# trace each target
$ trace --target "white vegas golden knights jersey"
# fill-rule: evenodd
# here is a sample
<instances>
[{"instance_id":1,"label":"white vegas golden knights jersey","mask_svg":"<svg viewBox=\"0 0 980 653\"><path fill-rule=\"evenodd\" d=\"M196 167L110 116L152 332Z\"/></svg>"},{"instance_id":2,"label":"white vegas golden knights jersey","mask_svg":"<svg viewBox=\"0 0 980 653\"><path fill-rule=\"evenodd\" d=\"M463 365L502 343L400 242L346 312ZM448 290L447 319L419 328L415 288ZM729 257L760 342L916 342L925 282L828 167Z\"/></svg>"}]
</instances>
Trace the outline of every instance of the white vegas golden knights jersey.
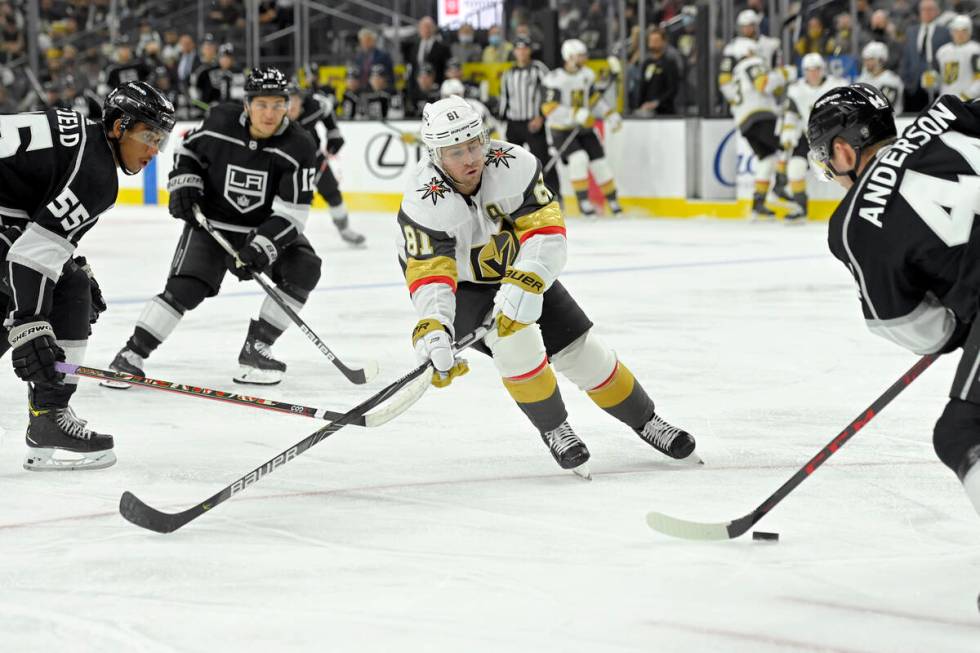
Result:
<instances>
[{"instance_id":1,"label":"white vegas golden knights jersey","mask_svg":"<svg viewBox=\"0 0 980 653\"><path fill-rule=\"evenodd\" d=\"M980 44L976 41L969 41L961 45L957 45L951 42L943 45L937 51L935 59L940 75L940 95L948 94L955 95L965 100L980 98Z\"/></svg>"},{"instance_id":2,"label":"white vegas golden knights jersey","mask_svg":"<svg viewBox=\"0 0 980 653\"><path fill-rule=\"evenodd\" d=\"M788 86L786 93L786 105L783 117L783 141L788 134L795 142L805 133L813 105L822 95L831 89L848 85L846 80L832 76L826 76L822 83L816 86L809 85L805 79L800 79Z\"/></svg>"},{"instance_id":3,"label":"white vegas golden knights jersey","mask_svg":"<svg viewBox=\"0 0 980 653\"><path fill-rule=\"evenodd\" d=\"M872 75L864 68L862 72L855 81L869 84L879 89L889 100L892 104L895 115L903 113L903 107L904 85L900 77L894 72L890 70L884 70L876 75Z\"/></svg>"},{"instance_id":4,"label":"white vegas golden knights jersey","mask_svg":"<svg viewBox=\"0 0 980 653\"><path fill-rule=\"evenodd\" d=\"M723 58L720 71L721 89L729 103L736 125L741 125L757 114L767 113L776 116L778 107L775 91L783 86L783 78L778 74L773 74L767 62L761 56L753 55L738 59L734 55L728 54L726 48L726 54Z\"/></svg>"},{"instance_id":5,"label":"white vegas golden knights jersey","mask_svg":"<svg viewBox=\"0 0 980 653\"><path fill-rule=\"evenodd\" d=\"M541 242L549 241L548 249L560 249L560 268L564 261L564 222L559 205L544 183L539 160L522 147L502 141L491 140L479 190L472 196L461 196L425 155L417 166L416 174L405 189L398 217L397 251L410 294L420 316L436 318L445 325L452 325L455 314L454 294L458 283L498 284L509 265L528 257L541 255ZM536 236L534 245L527 254L521 248L532 236Z\"/></svg>"},{"instance_id":6,"label":"white vegas golden knights jersey","mask_svg":"<svg viewBox=\"0 0 980 653\"><path fill-rule=\"evenodd\" d=\"M544 79L545 97L541 111L547 116L546 123L550 129L569 130L576 127L575 114L578 109L592 107L591 112L594 117L602 117L609 112L610 107L595 88L596 77L594 71L587 67L583 67L574 73L563 67L550 71Z\"/></svg>"}]
</instances>

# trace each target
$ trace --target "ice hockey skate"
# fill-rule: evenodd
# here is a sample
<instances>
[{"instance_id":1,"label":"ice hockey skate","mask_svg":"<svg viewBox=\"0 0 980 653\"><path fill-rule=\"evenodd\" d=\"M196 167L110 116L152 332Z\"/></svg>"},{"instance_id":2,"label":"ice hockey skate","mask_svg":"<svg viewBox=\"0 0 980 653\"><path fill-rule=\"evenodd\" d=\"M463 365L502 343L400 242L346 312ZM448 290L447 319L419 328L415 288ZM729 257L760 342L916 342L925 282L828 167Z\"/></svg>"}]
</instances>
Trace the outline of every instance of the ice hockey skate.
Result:
<instances>
[{"instance_id":1,"label":"ice hockey skate","mask_svg":"<svg viewBox=\"0 0 980 653\"><path fill-rule=\"evenodd\" d=\"M110 370L123 374L127 374L135 376L144 376L143 367L143 358L125 346L117 354L109 366ZM102 380L99 385L115 389L128 389L132 387L131 384L119 381Z\"/></svg>"},{"instance_id":2,"label":"ice hockey skate","mask_svg":"<svg viewBox=\"0 0 980 653\"><path fill-rule=\"evenodd\" d=\"M753 202L750 217L750 222L771 222L775 220L775 213L765 205L765 195L761 194L756 194L753 198Z\"/></svg>"},{"instance_id":3,"label":"ice hockey skate","mask_svg":"<svg viewBox=\"0 0 980 653\"><path fill-rule=\"evenodd\" d=\"M113 450L113 439L111 435L98 433L88 428L86 421L77 417L71 407L38 409L33 406L33 396L29 404L29 423L26 435L27 453L23 466L30 471L60 471L107 468L117 461Z\"/></svg>"},{"instance_id":4,"label":"ice hockey skate","mask_svg":"<svg viewBox=\"0 0 980 653\"><path fill-rule=\"evenodd\" d=\"M238 375L232 379L237 383L259 385L274 385L281 382L287 368L286 364L274 358L271 351L271 344L260 340L254 333L257 324L254 320L250 327L249 333L239 355L239 361L240 367Z\"/></svg>"},{"instance_id":5,"label":"ice hockey skate","mask_svg":"<svg viewBox=\"0 0 980 653\"><path fill-rule=\"evenodd\" d=\"M703 462L694 452L696 444L693 436L683 430L668 423L655 413L642 428L635 430L641 439L662 453L674 459L683 460L696 464L703 464Z\"/></svg>"},{"instance_id":6,"label":"ice hockey skate","mask_svg":"<svg viewBox=\"0 0 980 653\"><path fill-rule=\"evenodd\" d=\"M348 225L343 227L338 226L338 232L344 242L354 247L359 247L364 246L366 239L364 235L351 229Z\"/></svg>"},{"instance_id":7,"label":"ice hockey skate","mask_svg":"<svg viewBox=\"0 0 980 653\"><path fill-rule=\"evenodd\" d=\"M542 434L542 438L556 461L564 469L570 470L577 475L587 480L591 480L591 473L587 462L591 456L584 443L574 432L566 420L556 428Z\"/></svg>"}]
</instances>

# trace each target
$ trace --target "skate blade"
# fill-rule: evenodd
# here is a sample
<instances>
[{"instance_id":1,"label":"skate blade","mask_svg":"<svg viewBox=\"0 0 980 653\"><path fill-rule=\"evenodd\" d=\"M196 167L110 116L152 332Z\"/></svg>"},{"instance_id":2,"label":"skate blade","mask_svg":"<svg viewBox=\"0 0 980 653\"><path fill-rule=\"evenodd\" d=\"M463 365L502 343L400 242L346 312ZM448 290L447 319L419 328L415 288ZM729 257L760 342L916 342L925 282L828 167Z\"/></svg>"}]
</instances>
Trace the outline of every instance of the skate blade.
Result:
<instances>
[{"instance_id":1,"label":"skate blade","mask_svg":"<svg viewBox=\"0 0 980 653\"><path fill-rule=\"evenodd\" d=\"M103 380L98 384L103 387L115 389L123 389L123 390L131 388L132 384L126 382L106 380Z\"/></svg>"},{"instance_id":2,"label":"skate blade","mask_svg":"<svg viewBox=\"0 0 980 653\"><path fill-rule=\"evenodd\" d=\"M243 365L240 367L239 374L233 377L233 381L238 384L257 385L275 385L281 382L284 376L283 372L272 370L261 370L261 369Z\"/></svg>"},{"instance_id":3,"label":"skate blade","mask_svg":"<svg viewBox=\"0 0 980 653\"><path fill-rule=\"evenodd\" d=\"M29 471L62 471L103 469L114 465L117 460L113 450L84 453L55 448L38 448L30 447L22 466Z\"/></svg>"},{"instance_id":4,"label":"skate blade","mask_svg":"<svg viewBox=\"0 0 980 653\"><path fill-rule=\"evenodd\" d=\"M587 462L583 463L577 467L571 469L572 472L579 477L585 480L590 481L592 480L591 470Z\"/></svg>"},{"instance_id":5,"label":"skate blade","mask_svg":"<svg viewBox=\"0 0 980 653\"><path fill-rule=\"evenodd\" d=\"M704 461L695 453L693 452L685 458L681 459L673 459L680 463L693 466L700 465L704 465Z\"/></svg>"}]
</instances>

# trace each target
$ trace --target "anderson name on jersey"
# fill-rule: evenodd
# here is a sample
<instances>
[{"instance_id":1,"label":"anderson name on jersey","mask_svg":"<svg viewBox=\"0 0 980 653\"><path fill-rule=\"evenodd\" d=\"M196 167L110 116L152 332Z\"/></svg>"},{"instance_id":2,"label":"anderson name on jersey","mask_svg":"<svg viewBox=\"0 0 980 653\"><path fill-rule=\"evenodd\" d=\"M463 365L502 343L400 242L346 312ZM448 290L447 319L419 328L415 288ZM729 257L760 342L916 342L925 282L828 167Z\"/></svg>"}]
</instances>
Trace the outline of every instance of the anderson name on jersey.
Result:
<instances>
[{"instance_id":1,"label":"anderson name on jersey","mask_svg":"<svg viewBox=\"0 0 980 653\"><path fill-rule=\"evenodd\" d=\"M202 125L188 133L176 151L174 170L170 174L169 188L174 188L186 183L204 184L201 209L216 227L227 231L247 233L273 215L283 218L293 229L292 233L279 235L289 241L304 231L315 184L317 144L306 130L285 118L279 130L268 139L257 140L250 137L246 115L240 103L228 103L213 107Z\"/></svg>"},{"instance_id":2,"label":"anderson name on jersey","mask_svg":"<svg viewBox=\"0 0 980 653\"><path fill-rule=\"evenodd\" d=\"M58 108L42 112L0 115L0 228L13 227L23 231L10 248L6 257L12 311L7 318L14 320L36 315L47 316L51 308L53 288L83 235L96 224L99 216L114 205L119 190L115 159L101 124L87 119L77 112Z\"/></svg>"},{"instance_id":3,"label":"anderson name on jersey","mask_svg":"<svg viewBox=\"0 0 980 653\"><path fill-rule=\"evenodd\" d=\"M540 161L522 147L502 141L491 140L479 190L472 196L461 196L425 156L419 163L415 177L406 188L398 216L397 248L400 261L413 302L420 317L437 319L451 329L455 316L455 290L459 282L498 284L511 264L520 267L524 259L546 265L555 279L565 262L565 225L558 203L543 182Z\"/></svg>"},{"instance_id":4,"label":"anderson name on jersey","mask_svg":"<svg viewBox=\"0 0 980 653\"><path fill-rule=\"evenodd\" d=\"M980 104L966 104L954 96L943 96L904 130L894 143L881 149L836 209L830 221L829 244L832 254L849 268L858 285L863 313L870 331L922 355L939 351L953 335L957 322L974 320L980 295L980 238L974 216L980 212Z\"/></svg>"}]
</instances>

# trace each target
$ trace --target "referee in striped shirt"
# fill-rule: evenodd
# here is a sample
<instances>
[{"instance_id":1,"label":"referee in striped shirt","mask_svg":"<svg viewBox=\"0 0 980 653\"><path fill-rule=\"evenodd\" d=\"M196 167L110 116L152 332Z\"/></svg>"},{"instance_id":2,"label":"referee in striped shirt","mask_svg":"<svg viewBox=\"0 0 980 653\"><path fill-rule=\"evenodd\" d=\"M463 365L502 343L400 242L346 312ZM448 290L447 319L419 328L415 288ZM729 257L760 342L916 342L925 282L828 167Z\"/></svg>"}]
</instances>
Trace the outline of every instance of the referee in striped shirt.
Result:
<instances>
[{"instance_id":1,"label":"referee in striped shirt","mask_svg":"<svg viewBox=\"0 0 980 653\"><path fill-rule=\"evenodd\" d=\"M519 37L515 42L513 52L516 62L514 66L504 73L501 84L501 92L499 106L499 118L507 123L505 141L524 146L540 160L543 168L550 159L549 148L541 107L543 99L543 81L549 70L542 62L532 60L531 41ZM560 198L560 193L557 167L553 166L551 170L545 174L545 184Z\"/></svg>"}]
</instances>

